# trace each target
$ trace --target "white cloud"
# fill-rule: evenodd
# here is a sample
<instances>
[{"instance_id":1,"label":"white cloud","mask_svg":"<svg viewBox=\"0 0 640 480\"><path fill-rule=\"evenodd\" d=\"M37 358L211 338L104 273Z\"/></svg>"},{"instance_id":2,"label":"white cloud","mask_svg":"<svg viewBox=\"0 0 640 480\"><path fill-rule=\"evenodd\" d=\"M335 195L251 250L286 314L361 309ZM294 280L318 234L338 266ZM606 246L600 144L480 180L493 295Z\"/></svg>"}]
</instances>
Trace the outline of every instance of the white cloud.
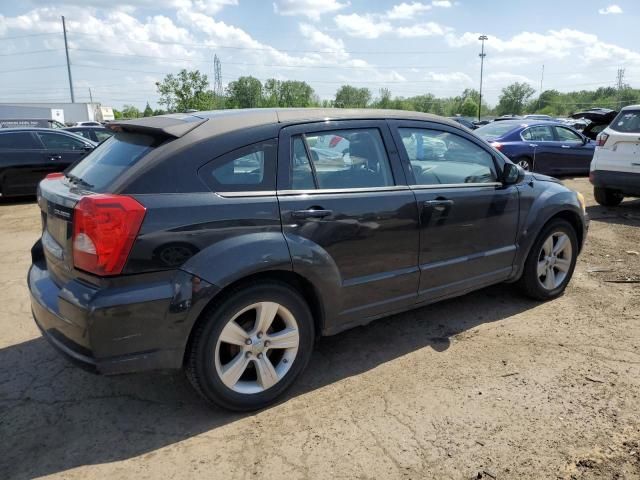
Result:
<instances>
[{"instance_id":1,"label":"white cloud","mask_svg":"<svg viewBox=\"0 0 640 480\"><path fill-rule=\"evenodd\" d=\"M447 0L434 0L431 4L435 7L449 8L453 5L451 1Z\"/></svg>"},{"instance_id":2,"label":"white cloud","mask_svg":"<svg viewBox=\"0 0 640 480\"><path fill-rule=\"evenodd\" d=\"M417 24L407 27L399 27L394 30L398 35L398 36L403 38L408 37L419 37L442 36L452 30L451 28L432 22L428 22L426 23Z\"/></svg>"},{"instance_id":3,"label":"white cloud","mask_svg":"<svg viewBox=\"0 0 640 480\"><path fill-rule=\"evenodd\" d=\"M426 80L442 83L448 84L452 83L468 85L473 81L470 76L462 72L456 72L441 73L433 72L429 72L425 77Z\"/></svg>"},{"instance_id":4,"label":"white cloud","mask_svg":"<svg viewBox=\"0 0 640 480\"><path fill-rule=\"evenodd\" d=\"M343 42L341 39L337 39L322 32L310 24L302 23L299 26L300 33L309 41L312 46L322 50L325 50L333 52L344 52L345 47Z\"/></svg>"},{"instance_id":5,"label":"white cloud","mask_svg":"<svg viewBox=\"0 0 640 480\"><path fill-rule=\"evenodd\" d=\"M373 39L377 38L383 34L391 32L393 30L391 24L385 21L377 21L373 15L360 15L355 13L348 15L337 15L335 18L336 25L347 34L354 37Z\"/></svg>"},{"instance_id":6,"label":"white cloud","mask_svg":"<svg viewBox=\"0 0 640 480\"><path fill-rule=\"evenodd\" d=\"M598 10L598 13L602 15L617 14L622 14L623 12L622 8L619 6L615 4L605 7L607 8L602 8Z\"/></svg>"},{"instance_id":7,"label":"white cloud","mask_svg":"<svg viewBox=\"0 0 640 480\"><path fill-rule=\"evenodd\" d=\"M295 16L299 15L307 17L314 20L318 20L323 14L339 11L351 4L349 2L341 3L336 0L276 0L273 4L274 10L277 14L288 16Z\"/></svg>"},{"instance_id":8,"label":"white cloud","mask_svg":"<svg viewBox=\"0 0 640 480\"><path fill-rule=\"evenodd\" d=\"M402 20L411 19L418 15L431 9L431 5L419 2L407 3L404 2L397 5L393 5L392 9L386 12L386 17L392 20Z\"/></svg>"}]
</instances>

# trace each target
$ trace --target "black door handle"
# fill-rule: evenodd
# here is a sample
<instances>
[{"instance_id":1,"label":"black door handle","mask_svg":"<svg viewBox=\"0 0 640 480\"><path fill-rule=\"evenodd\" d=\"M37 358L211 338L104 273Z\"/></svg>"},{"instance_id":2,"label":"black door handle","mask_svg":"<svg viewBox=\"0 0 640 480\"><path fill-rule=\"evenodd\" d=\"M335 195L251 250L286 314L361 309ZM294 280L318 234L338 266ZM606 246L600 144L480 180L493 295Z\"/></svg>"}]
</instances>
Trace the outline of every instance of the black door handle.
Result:
<instances>
[{"instance_id":1,"label":"black door handle","mask_svg":"<svg viewBox=\"0 0 640 480\"><path fill-rule=\"evenodd\" d=\"M291 215L295 218L324 218L333 214L332 210L319 209L315 209L310 209L293 211Z\"/></svg>"},{"instance_id":2,"label":"black door handle","mask_svg":"<svg viewBox=\"0 0 640 480\"><path fill-rule=\"evenodd\" d=\"M449 207L450 207L454 204L453 200L442 199L440 200L435 200L425 201L424 204L425 207L433 209L440 212L445 211Z\"/></svg>"},{"instance_id":3,"label":"black door handle","mask_svg":"<svg viewBox=\"0 0 640 480\"><path fill-rule=\"evenodd\" d=\"M60 160L62 159L62 155L58 154L54 154L49 156L49 160L53 161L56 160Z\"/></svg>"}]
</instances>

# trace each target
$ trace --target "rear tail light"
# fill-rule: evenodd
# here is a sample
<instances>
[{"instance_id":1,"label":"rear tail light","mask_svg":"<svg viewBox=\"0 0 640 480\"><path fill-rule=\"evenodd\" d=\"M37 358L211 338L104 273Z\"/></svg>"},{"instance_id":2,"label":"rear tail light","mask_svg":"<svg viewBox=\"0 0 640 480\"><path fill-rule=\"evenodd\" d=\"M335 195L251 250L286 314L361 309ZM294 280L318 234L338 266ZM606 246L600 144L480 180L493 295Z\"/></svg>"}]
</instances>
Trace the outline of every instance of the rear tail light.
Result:
<instances>
[{"instance_id":1,"label":"rear tail light","mask_svg":"<svg viewBox=\"0 0 640 480\"><path fill-rule=\"evenodd\" d=\"M496 149L499 150L501 150L503 146L504 145L499 142L491 142L491 146Z\"/></svg>"},{"instance_id":2,"label":"rear tail light","mask_svg":"<svg viewBox=\"0 0 640 480\"><path fill-rule=\"evenodd\" d=\"M126 196L100 194L83 197L74 208L73 229L73 261L76 268L101 276L116 275L121 273L144 218L145 208L134 199Z\"/></svg>"},{"instance_id":3,"label":"rear tail light","mask_svg":"<svg viewBox=\"0 0 640 480\"><path fill-rule=\"evenodd\" d=\"M609 137L609 134L602 132L596 137L596 146L600 147L604 146Z\"/></svg>"},{"instance_id":4,"label":"rear tail light","mask_svg":"<svg viewBox=\"0 0 640 480\"><path fill-rule=\"evenodd\" d=\"M56 173L51 173L47 175L46 175L45 179L48 180L53 180L57 179L62 178L64 177L64 173L60 172L54 172Z\"/></svg>"}]
</instances>

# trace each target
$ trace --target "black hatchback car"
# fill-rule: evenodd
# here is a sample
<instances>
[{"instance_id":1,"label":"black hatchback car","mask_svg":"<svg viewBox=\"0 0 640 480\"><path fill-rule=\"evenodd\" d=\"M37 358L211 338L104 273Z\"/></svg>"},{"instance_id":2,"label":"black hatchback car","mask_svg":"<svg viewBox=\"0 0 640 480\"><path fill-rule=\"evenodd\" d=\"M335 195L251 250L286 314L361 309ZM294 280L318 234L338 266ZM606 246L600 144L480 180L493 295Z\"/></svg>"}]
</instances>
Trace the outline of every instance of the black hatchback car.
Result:
<instances>
[{"instance_id":1,"label":"black hatchback car","mask_svg":"<svg viewBox=\"0 0 640 480\"><path fill-rule=\"evenodd\" d=\"M385 316L501 282L518 282L526 294L538 299L553 299L563 292L572 275L587 229L583 197L552 178L525 172L457 123L427 114L378 110L262 109L165 116L111 123L117 133L66 174L46 179L40 184L38 199L42 214L42 237L34 246L28 280L34 317L44 336L60 351L81 364L105 374L183 367L194 386L205 398L230 409L253 410L275 401L303 370L311 355L314 340Z\"/></svg>"},{"instance_id":2,"label":"black hatchback car","mask_svg":"<svg viewBox=\"0 0 640 480\"><path fill-rule=\"evenodd\" d=\"M34 128L2 128L0 132L0 196L5 197L24 195L35 195L38 183L48 174L62 171L75 162L80 160L95 148L96 144L77 135L65 132L60 129Z\"/></svg>"}]
</instances>

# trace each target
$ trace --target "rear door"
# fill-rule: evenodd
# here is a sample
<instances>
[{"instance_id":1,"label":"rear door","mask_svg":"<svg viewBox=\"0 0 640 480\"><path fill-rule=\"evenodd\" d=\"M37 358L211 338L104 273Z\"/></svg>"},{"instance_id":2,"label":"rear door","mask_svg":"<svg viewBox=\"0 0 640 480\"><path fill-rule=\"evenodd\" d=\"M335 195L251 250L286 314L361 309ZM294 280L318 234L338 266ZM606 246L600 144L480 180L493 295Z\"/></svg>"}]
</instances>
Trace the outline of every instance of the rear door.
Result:
<instances>
[{"instance_id":1,"label":"rear door","mask_svg":"<svg viewBox=\"0 0 640 480\"><path fill-rule=\"evenodd\" d=\"M46 151L46 161L58 171L61 171L70 165L84 158L93 148L89 142L83 142L80 138L76 138L70 135L56 132L38 131L37 134L44 146Z\"/></svg>"},{"instance_id":2,"label":"rear door","mask_svg":"<svg viewBox=\"0 0 640 480\"><path fill-rule=\"evenodd\" d=\"M505 186L498 180L499 167L491 151L474 136L441 124L394 120L390 124L417 201L420 223L420 252L419 256L420 278L419 301L433 301L504 280L511 274L516 248L516 235L519 217L519 195L516 185Z\"/></svg>"},{"instance_id":3,"label":"rear door","mask_svg":"<svg viewBox=\"0 0 640 480\"><path fill-rule=\"evenodd\" d=\"M0 131L0 192L3 196L22 195L35 195L38 182L48 174L54 171L46 161L43 155L43 146L35 134L29 131Z\"/></svg>"},{"instance_id":4,"label":"rear door","mask_svg":"<svg viewBox=\"0 0 640 480\"><path fill-rule=\"evenodd\" d=\"M291 251L295 270L309 269L310 274L338 275L336 297L331 299L327 317L337 323L326 327L339 329L345 323L357 322L411 305L415 302L419 276L417 267L418 245L418 218L414 195L407 185L385 121L328 121L284 128L279 138L278 196L284 233Z\"/></svg>"},{"instance_id":5,"label":"rear door","mask_svg":"<svg viewBox=\"0 0 640 480\"><path fill-rule=\"evenodd\" d=\"M555 135L551 125L534 125L522 131L521 136L524 142L532 149L534 166L532 170L542 173L556 173L560 172L562 167L555 160L556 152Z\"/></svg>"}]
</instances>

